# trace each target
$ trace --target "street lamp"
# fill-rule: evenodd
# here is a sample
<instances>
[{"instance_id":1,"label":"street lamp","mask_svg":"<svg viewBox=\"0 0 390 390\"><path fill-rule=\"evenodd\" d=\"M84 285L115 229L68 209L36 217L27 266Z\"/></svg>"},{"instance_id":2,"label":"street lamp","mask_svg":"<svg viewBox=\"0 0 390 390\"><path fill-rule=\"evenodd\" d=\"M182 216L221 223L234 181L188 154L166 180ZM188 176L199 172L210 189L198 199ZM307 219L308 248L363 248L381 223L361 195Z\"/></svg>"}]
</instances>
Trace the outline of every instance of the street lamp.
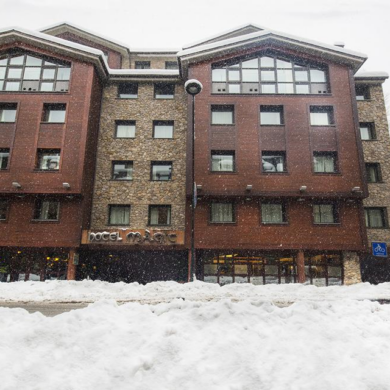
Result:
<instances>
[{"instance_id":1,"label":"street lamp","mask_svg":"<svg viewBox=\"0 0 390 390\"><path fill-rule=\"evenodd\" d=\"M191 175L192 195L191 218L191 246L190 269L190 281L193 281L194 277L196 256L195 258L194 235L195 215L196 199L196 195L195 172L195 96L201 92L203 87L199 80L191 79L186 82L184 86L187 93L192 96L192 168Z\"/></svg>"}]
</instances>

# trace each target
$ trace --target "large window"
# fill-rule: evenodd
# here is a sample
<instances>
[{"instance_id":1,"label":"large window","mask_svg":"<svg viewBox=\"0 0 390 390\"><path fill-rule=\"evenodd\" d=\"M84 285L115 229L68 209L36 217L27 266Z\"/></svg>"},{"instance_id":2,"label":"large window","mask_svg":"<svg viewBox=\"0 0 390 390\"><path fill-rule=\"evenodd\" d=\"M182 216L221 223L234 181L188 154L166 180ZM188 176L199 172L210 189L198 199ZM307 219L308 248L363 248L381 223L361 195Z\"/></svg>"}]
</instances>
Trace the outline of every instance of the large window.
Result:
<instances>
[{"instance_id":1,"label":"large window","mask_svg":"<svg viewBox=\"0 0 390 390\"><path fill-rule=\"evenodd\" d=\"M322 286L343 285L343 268L342 259L339 254L318 254L306 257L305 258L305 268L306 284L312 284L320 287Z\"/></svg>"},{"instance_id":2,"label":"large window","mask_svg":"<svg viewBox=\"0 0 390 390\"><path fill-rule=\"evenodd\" d=\"M40 170L55 171L59 170L60 162L60 153L61 153L60 149L38 149L37 154L37 163L36 168Z\"/></svg>"},{"instance_id":3,"label":"large window","mask_svg":"<svg viewBox=\"0 0 390 390\"><path fill-rule=\"evenodd\" d=\"M149 61L135 61L135 69L150 69L151 67L151 62Z\"/></svg>"},{"instance_id":4,"label":"large window","mask_svg":"<svg viewBox=\"0 0 390 390\"><path fill-rule=\"evenodd\" d=\"M165 61L165 69L169 69L171 70L178 69L178 62L176 61Z\"/></svg>"},{"instance_id":5,"label":"large window","mask_svg":"<svg viewBox=\"0 0 390 390\"><path fill-rule=\"evenodd\" d=\"M374 207L370 208L365 208L365 215L366 227L369 228L386 228L388 225L386 209L385 208L377 207Z\"/></svg>"},{"instance_id":6,"label":"large window","mask_svg":"<svg viewBox=\"0 0 390 390\"><path fill-rule=\"evenodd\" d=\"M173 99L175 94L175 84L173 83L156 83L154 86L154 97L157 99Z\"/></svg>"},{"instance_id":7,"label":"large window","mask_svg":"<svg viewBox=\"0 0 390 390\"><path fill-rule=\"evenodd\" d=\"M263 105L261 106L260 107L260 124L263 125L281 125L284 123L283 114L283 106L267 106Z\"/></svg>"},{"instance_id":8,"label":"large window","mask_svg":"<svg viewBox=\"0 0 390 390\"><path fill-rule=\"evenodd\" d=\"M213 93L234 94L317 94L329 93L327 70L325 66L307 63L308 62L292 59L282 58L271 54L256 57L239 59L213 65L212 73Z\"/></svg>"},{"instance_id":9,"label":"large window","mask_svg":"<svg viewBox=\"0 0 390 390\"><path fill-rule=\"evenodd\" d=\"M368 122L364 123L359 123L361 138L363 140L375 140L376 138L375 127L373 122Z\"/></svg>"},{"instance_id":10,"label":"large window","mask_svg":"<svg viewBox=\"0 0 390 390\"><path fill-rule=\"evenodd\" d=\"M362 101L363 100L369 100L370 98L370 93L369 86L367 85L356 85L356 100Z\"/></svg>"},{"instance_id":11,"label":"large window","mask_svg":"<svg viewBox=\"0 0 390 390\"><path fill-rule=\"evenodd\" d=\"M124 99L136 99L138 96L138 84L136 83L120 83L118 86L118 97Z\"/></svg>"},{"instance_id":12,"label":"large window","mask_svg":"<svg viewBox=\"0 0 390 390\"><path fill-rule=\"evenodd\" d=\"M10 103L1 103L0 106L0 123L11 123L15 122L16 117L17 105L18 104Z\"/></svg>"},{"instance_id":13,"label":"large window","mask_svg":"<svg viewBox=\"0 0 390 390\"><path fill-rule=\"evenodd\" d=\"M153 205L149 206L149 225L154 226L162 225L161 226L172 224L171 223L171 206L169 205Z\"/></svg>"},{"instance_id":14,"label":"large window","mask_svg":"<svg viewBox=\"0 0 390 390\"><path fill-rule=\"evenodd\" d=\"M4 199L0 199L0 221L5 221L7 219L8 209L8 201Z\"/></svg>"},{"instance_id":15,"label":"large window","mask_svg":"<svg viewBox=\"0 0 390 390\"><path fill-rule=\"evenodd\" d=\"M0 56L0 91L12 91L35 92L39 91L44 92L67 92L69 88L69 83L71 72L70 63L63 62L53 59L41 58L24 53L11 53L6 56Z\"/></svg>"},{"instance_id":16,"label":"large window","mask_svg":"<svg viewBox=\"0 0 390 390\"><path fill-rule=\"evenodd\" d=\"M313 155L314 172L317 173L336 173L338 172L337 165L337 153L333 152L314 152Z\"/></svg>"},{"instance_id":17,"label":"large window","mask_svg":"<svg viewBox=\"0 0 390 390\"><path fill-rule=\"evenodd\" d=\"M329 106L311 106L310 109L310 124L313 126L325 126L334 125L334 122L333 107Z\"/></svg>"},{"instance_id":18,"label":"large window","mask_svg":"<svg viewBox=\"0 0 390 390\"><path fill-rule=\"evenodd\" d=\"M233 151L212 151L211 153L212 165L212 172L234 172L235 170L235 152Z\"/></svg>"},{"instance_id":19,"label":"large window","mask_svg":"<svg viewBox=\"0 0 390 390\"><path fill-rule=\"evenodd\" d=\"M262 171L266 173L281 173L286 172L286 155L284 151L263 151L262 154Z\"/></svg>"},{"instance_id":20,"label":"large window","mask_svg":"<svg viewBox=\"0 0 390 390\"><path fill-rule=\"evenodd\" d=\"M262 203L261 205L261 209L262 223L265 224L277 224L286 223L287 221L286 217L286 213L284 204L278 203Z\"/></svg>"},{"instance_id":21,"label":"large window","mask_svg":"<svg viewBox=\"0 0 390 390\"><path fill-rule=\"evenodd\" d=\"M133 161L113 161L112 164L112 180L128 181L133 179Z\"/></svg>"},{"instance_id":22,"label":"large window","mask_svg":"<svg viewBox=\"0 0 390 390\"><path fill-rule=\"evenodd\" d=\"M323 203L325 204L317 204L313 205L313 209L314 223L317 224L331 224L338 223L339 221L337 209L335 204L331 203L327 204Z\"/></svg>"},{"instance_id":23,"label":"large window","mask_svg":"<svg viewBox=\"0 0 390 390\"><path fill-rule=\"evenodd\" d=\"M0 148L0 170L6 170L8 167L9 162L9 158L10 150L7 148Z\"/></svg>"},{"instance_id":24,"label":"large window","mask_svg":"<svg viewBox=\"0 0 390 390\"><path fill-rule=\"evenodd\" d=\"M130 223L130 206L128 205L109 205L109 222L108 220L109 225L124 226L128 226Z\"/></svg>"},{"instance_id":25,"label":"large window","mask_svg":"<svg viewBox=\"0 0 390 390\"><path fill-rule=\"evenodd\" d=\"M235 210L234 205L233 203L223 202L213 202L211 205L211 215L210 222L215 223L231 223L235 222Z\"/></svg>"},{"instance_id":26,"label":"large window","mask_svg":"<svg viewBox=\"0 0 390 390\"><path fill-rule=\"evenodd\" d=\"M52 123L63 123L65 122L66 112L66 104L44 104L43 109L43 115L42 120L43 122Z\"/></svg>"},{"instance_id":27,"label":"large window","mask_svg":"<svg viewBox=\"0 0 390 390\"><path fill-rule=\"evenodd\" d=\"M115 134L116 138L135 138L136 125L136 121L116 121L116 132Z\"/></svg>"},{"instance_id":28,"label":"large window","mask_svg":"<svg viewBox=\"0 0 390 390\"><path fill-rule=\"evenodd\" d=\"M382 181L380 165L379 163L366 163L365 165L366 169L367 181L370 183L375 183L380 182Z\"/></svg>"},{"instance_id":29,"label":"large window","mask_svg":"<svg viewBox=\"0 0 390 390\"><path fill-rule=\"evenodd\" d=\"M55 200L36 199L34 207L34 213L33 218L34 220L49 221L57 221L59 218L59 201Z\"/></svg>"},{"instance_id":30,"label":"large window","mask_svg":"<svg viewBox=\"0 0 390 390\"><path fill-rule=\"evenodd\" d=\"M169 139L173 138L173 132L174 122L172 121L154 121L153 124L153 138Z\"/></svg>"},{"instance_id":31,"label":"large window","mask_svg":"<svg viewBox=\"0 0 390 390\"><path fill-rule=\"evenodd\" d=\"M234 106L228 105L212 105L211 108L211 124L216 125L230 125L234 124Z\"/></svg>"},{"instance_id":32,"label":"large window","mask_svg":"<svg viewBox=\"0 0 390 390\"><path fill-rule=\"evenodd\" d=\"M151 164L151 180L156 181L168 181L172 179L172 162L162 161L152 161Z\"/></svg>"}]
</instances>

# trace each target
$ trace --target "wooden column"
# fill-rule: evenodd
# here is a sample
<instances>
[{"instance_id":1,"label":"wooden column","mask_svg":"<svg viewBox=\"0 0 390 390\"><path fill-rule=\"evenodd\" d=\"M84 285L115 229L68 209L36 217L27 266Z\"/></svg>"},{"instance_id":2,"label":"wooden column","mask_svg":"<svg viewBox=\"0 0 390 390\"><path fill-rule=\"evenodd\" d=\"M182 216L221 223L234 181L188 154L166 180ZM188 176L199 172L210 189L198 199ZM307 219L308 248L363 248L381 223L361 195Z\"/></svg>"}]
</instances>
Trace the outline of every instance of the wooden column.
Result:
<instances>
[{"instance_id":1,"label":"wooden column","mask_svg":"<svg viewBox=\"0 0 390 390\"><path fill-rule=\"evenodd\" d=\"M304 252L301 250L299 250L297 256L296 261L297 265L297 269L298 283L305 283L305 271L304 256Z\"/></svg>"},{"instance_id":2,"label":"wooden column","mask_svg":"<svg viewBox=\"0 0 390 390\"><path fill-rule=\"evenodd\" d=\"M74 263L74 259L76 252L77 254L76 249L70 249L69 253L69 257L67 265L67 280L75 280L76 278L76 267L77 267Z\"/></svg>"}]
</instances>

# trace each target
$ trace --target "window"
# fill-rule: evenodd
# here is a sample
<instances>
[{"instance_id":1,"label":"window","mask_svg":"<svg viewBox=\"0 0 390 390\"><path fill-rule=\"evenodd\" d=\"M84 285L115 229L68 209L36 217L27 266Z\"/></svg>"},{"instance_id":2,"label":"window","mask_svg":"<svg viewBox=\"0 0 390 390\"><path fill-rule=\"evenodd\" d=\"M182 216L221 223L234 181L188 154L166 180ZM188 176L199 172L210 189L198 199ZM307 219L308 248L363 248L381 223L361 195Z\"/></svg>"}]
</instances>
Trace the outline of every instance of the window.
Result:
<instances>
[{"instance_id":1,"label":"window","mask_svg":"<svg viewBox=\"0 0 390 390\"><path fill-rule=\"evenodd\" d=\"M6 170L8 167L9 160L9 156L10 150L7 148L0 148L0 170Z\"/></svg>"},{"instance_id":2,"label":"window","mask_svg":"<svg viewBox=\"0 0 390 390\"><path fill-rule=\"evenodd\" d=\"M365 100L369 100L370 98L370 93L369 86L367 85L356 85L355 89L356 93L356 100L360 100L358 101Z\"/></svg>"},{"instance_id":3,"label":"window","mask_svg":"<svg viewBox=\"0 0 390 390\"><path fill-rule=\"evenodd\" d=\"M329 106L311 106L310 109L310 124L313 126L325 126L334 125L333 107Z\"/></svg>"},{"instance_id":4,"label":"window","mask_svg":"<svg viewBox=\"0 0 390 390\"><path fill-rule=\"evenodd\" d=\"M335 205L333 204L315 204L317 205L313 205L313 209L314 221L315 224L331 224L338 223L338 216Z\"/></svg>"},{"instance_id":5,"label":"window","mask_svg":"<svg viewBox=\"0 0 390 390\"><path fill-rule=\"evenodd\" d=\"M168 139L174 138L173 137L173 130L174 122L172 121L154 121L153 124L153 138Z\"/></svg>"},{"instance_id":6,"label":"window","mask_svg":"<svg viewBox=\"0 0 390 390\"><path fill-rule=\"evenodd\" d=\"M116 132L115 134L116 138L135 138L136 122L134 121L116 121Z\"/></svg>"},{"instance_id":7,"label":"window","mask_svg":"<svg viewBox=\"0 0 390 390\"><path fill-rule=\"evenodd\" d=\"M382 180L381 174L380 165L379 163L366 163L365 165L366 169L367 181L370 183L374 183L381 182Z\"/></svg>"},{"instance_id":8,"label":"window","mask_svg":"<svg viewBox=\"0 0 390 390\"><path fill-rule=\"evenodd\" d=\"M109 205L109 225L113 225L120 226L118 225L128 226L130 223L130 206L128 205Z\"/></svg>"},{"instance_id":9,"label":"window","mask_svg":"<svg viewBox=\"0 0 390 390\"><path fill-rule=\"evenodd\" d=\"M212 93L234 94L236 93L249 94L320 94L329 93L329 88L327 71L327 67L318 64L310 63L296 59L280 58L269 51L270 53L252 58L248 57L219 63L212 66Z\"/></svg>"},{"instance_id":10,"label":"window","mask_svg":"<svg viewBox=\"0 0 390 390\"><path fill-rule=\"evenodd\" d=\"M216 125L230 125L234 124L234 106L215 105L211 105L211 124Z\"/></svg>"},{"instance_id":11,"label":"window","mask_svg":"<svg viewBox=\"0 0 390 390\"><path fill-rule=\"evenodd\" d=\"M211 205L211 222L214 223L234 223L235 221L235 210L234 205L233 203L219 202L213 202Z\"/></svg>"},{"instance_id":12,"label":"window","mask_svg":"<svg viewBox=\"0 0 390 390\"><path fill-rule=\"evenodd\" d=\"M212 151L211 153L212 165L212 172L234 172L235 170L235 152L233 151Z\"/></svg>"},{"instance_id":13,"label":"window","mask_svg":"<svg viewBox=\"0 0 390 390\"><path fill-rule=\"evenodd\" d=\"M133 179L133 161L113 161L112 164L112 179L115 180L119 180L124 181Z\"/></svg>"},{"instance_id":14,"label":"window","mask_svg":"<svg viewBox=\"0 0 390 390\"><path fill-rule=\"evenodd\" d=\"M138 84L136 83L120 83L118 86L118 97L124 99L134 99L138 97Z\"/></svg>"},{"instance_id":15,"label":"window","mask_svg":"<svg viewBox=\"0 0 390 390\"><path fill-rule=\"evenodd\" d=\"M267 224L277 224L286 223L286 216L285 207L283 204L277 203L262 203L261 206L262 223Z\"/></svg>"},{"instance_id":16,"label":"window","mask_svg":"<svg viewBox=\"0 0 390 390\"><path fill-rule=\"evenodd\" d=\"M387 217L387 213L385 208L375 207L377 208L366 208L364 209L365 213L365 217L366 225L367 228L385 228L388 226Z\"/></svg>"},{"instance_id":17,"label":"window","mask_svg":"<svg viewBox=\"0 0 390 390\"><path fill-rule=\"evenodd\" d=\"M59 201L53 200L36 199L34 207L34 213L33 218L34 220L49 221L57 221L59 218Z\"/></svg>"},{"instance_id":18,"label":"window","mask_svg":"<svg viewBox=\"0 0 390 390\"><path fill-rule=\"evenodd\" d=\"M170 70L178 69L178 65L177 61L165 61L165 69L172 69Z\"/></svg>"},{"instance_id":19,"label":"window","mask_svg":"<svg viewBox=\"0 0 390 390\"><path fill-rule=\"evenodd\" d=\"M157 99L172 99L174 98L175 90L175 84L171 83L158 83L154 85L154 97Z\"/></svg>"},{"instance_id":20,"label":"window","mask_svg":"<svg viewBox=\"0 0 390 390\"><path fill-rule=\"evenodd\" d=\"M4 199L0 199L0 221L3 221L7 219L8 209L8 201Z\"/></svg>"},{"instance_id":21,"label":"window","mask_svg":"<svg viewBox=\"0 0 390 390\"><path fill-rule=\"evenodd\" d=\"M314 152L313 154L314 172L317 173L335 173L338 171L337 166L337 154L334 152Z\"/></svg>"},{"instance_id":22,"label":"window","mask_svg":"<svg viewBox=\"0 0 390 390\"><path fill-rule=\"evenodd\" d=\"M172 179L172 162L162 161L152 161L151 164L151 180L156 181L168 181Z\"/></svg>"},{"instance_id":23,"label":"window","mask_svg":"<svg viewBox=\"0 0 390 390\"><path fill-rule=\"evenodd\" d=\"M65 121L66 109L66 104L44 104L42 121L44 122L51 123L64 123Z\"/></svg>"},{"instance_id":24,"label":"window","mask_svg":"<svg viewBox=\"0 0 390 390\"><path fill-rule=\"evenodd\" d=\"M283 116L283 106L266 106L262 105L261 107L260 105L260 124L263 125L283 125L284 121Z\"/></svg>"},{"instance_id":25,"label":"window","mask_svg":"<svg viewBox=\"0 0 390 390\"><path fill-rule=\"evenodd\" d=\"M16 118L17 104L9 103L3 103L1 104L0 105L0 122L3 123L11 123L15 122Z\"/></svg>"},{"instance_id":26,"label":"window","mask_svg":"<svg viewBox=\"0 0 390 390\"><path fill-rule=\"evenodd\" d=\"M149 225L153 226L154 225L170 225L171 223L171 206L169 205L152 205L150 206L149 207Z\"/></svg>"},{"instance_id":27,"label":"window","mask_svg":"<svg viewBox=\"0 0 390 390\"><path fill-rule=\"evenodd\" d=\"M359 123L361 138L363 140L375 140L376 138L375 127L373 122L370 122L366 123Z\"/></svg>"},{"instance_id":28,"label":"window","mask_svg":"<svg viewBox=\"0 0 390 390\"><path fill-rule=\"evenodd\" d=\"M37 156L37 164L36 168L40 170L55 171L59 170L60 158L60 149L38 149Z\"/></svg>"},{"instance_id":29,"label":"window","mask_svg":"<svg viewBox=\"0 0 390 390\"><path fill-rule=\"evenodd\" d=\"M5 57L0 57L0 90L9 91L38 92L36 91L47 92L67 92L69 88L69 82L71 74L71 68L70 63L60 61L53 59L40 58L21 52L17 53L13 52Z\"/></svg>"},{"instance_id":30,"label":"window","mask_svg":"<svg viewBox=\"0 0 390 390\"><path fill-rule=\"evenodd\" d=\"M286 166L286 156L285 152L281 151L263 151L262 154L262 171L266 173L278 173L285 172L287 171Z\"/></svg>"},{"instance_id":31,"label":"window","mask_svg":"<svg viewBox=\"0 0 390 390\"><path fill-rule=\"evenodd\" d=\"M149 69L151 68L151 64L150 61L135 61L135 69Z\"/></svg>"}]
</instances>

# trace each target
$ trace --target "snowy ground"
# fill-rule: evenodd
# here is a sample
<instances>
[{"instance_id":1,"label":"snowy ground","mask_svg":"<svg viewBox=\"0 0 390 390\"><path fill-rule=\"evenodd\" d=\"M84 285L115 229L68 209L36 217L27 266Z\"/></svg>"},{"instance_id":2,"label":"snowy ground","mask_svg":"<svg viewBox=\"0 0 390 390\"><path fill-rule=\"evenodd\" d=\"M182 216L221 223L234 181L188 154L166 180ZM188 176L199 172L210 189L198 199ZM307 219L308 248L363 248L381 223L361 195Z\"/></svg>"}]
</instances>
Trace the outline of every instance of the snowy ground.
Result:
<instances>
[{"instance_id":1,"label":"snowy ground","mask_svg":"<svg viewBox=\"0 0 390 390\"><path fill-rule=\"evenodd\" d=\"M0 308L0 389L9 390L205 390L390 390L390 307L367 299L390 299L390 283L377 286L362 284L356 286L323 288L295 285L267 286L233 285L221 287L200 282L183 285L172 283L153 283L147 286L91 282L62 282L55 281L45 283L23 282L0 285L0 300L67 301L98 301L85 308L47 318L39 313L30 314L22 309ZM293 302L290 306L278 307L271 302ZM118 305L117 301L138 301Z\"/></svg>"}]
</instances>

